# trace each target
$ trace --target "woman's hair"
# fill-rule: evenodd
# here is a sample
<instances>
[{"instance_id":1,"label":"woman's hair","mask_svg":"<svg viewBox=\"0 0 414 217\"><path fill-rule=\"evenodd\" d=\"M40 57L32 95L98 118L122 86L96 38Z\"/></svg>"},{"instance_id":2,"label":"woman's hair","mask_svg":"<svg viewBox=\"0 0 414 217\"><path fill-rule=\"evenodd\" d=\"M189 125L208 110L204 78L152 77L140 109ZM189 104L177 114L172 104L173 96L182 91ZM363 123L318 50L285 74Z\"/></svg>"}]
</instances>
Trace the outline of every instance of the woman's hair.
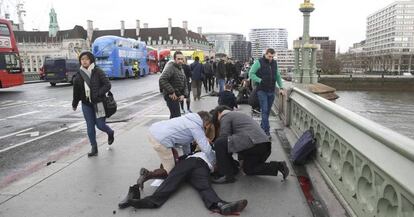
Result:
<instances>
[{"instance_id":1,"label":"woman's hair","mask_svg":"<svg viewBox=\"0 0 414 217\"><path fill-rule=\"evenodd\" d=\"M83 51L79 56L79 62L81 65L81 59L85 54L89 59L91 64L95 62L95 58L93 54L89 51Z\"/></svg>"},{"instance_id":2,"label":"woman's hair","mask_svg":"<svg viewBox=\"0 0 414 217\"><path fill-rule=\"evenodd\" d=\"M201 112L197 112L197 113L203 121L204 125L206 123L212 123L212 117L209 112L203 111L199 111Z\"/></svg>"},{"instance_id":3,"label":"woman's hair","mask_svg":"<svg viewBox=\"0 0 414 217\"><path fill-rule=\"evenodd\" d=\"M227 107L229 106L222 105L217 106L215 109L209 112L212 114L212 121L215 126L219 126L219 121L218 116L220 112L221 114L224 110L228 110L231 111L231 108Z\"/></svg>"}]
</instances>

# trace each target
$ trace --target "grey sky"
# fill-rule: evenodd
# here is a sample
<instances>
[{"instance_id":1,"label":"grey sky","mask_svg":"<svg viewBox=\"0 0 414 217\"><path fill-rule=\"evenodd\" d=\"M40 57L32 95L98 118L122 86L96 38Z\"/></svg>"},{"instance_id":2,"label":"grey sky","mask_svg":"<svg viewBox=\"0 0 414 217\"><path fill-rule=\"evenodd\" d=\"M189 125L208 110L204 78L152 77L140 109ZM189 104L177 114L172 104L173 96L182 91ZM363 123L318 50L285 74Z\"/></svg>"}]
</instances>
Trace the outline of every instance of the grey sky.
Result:
<instances>
[{"instance_id":1,"label":"grey sky","mask_svg":"<svg viewBox=\"0 0 414 217\"><path fill-rule=\"evenodd\" d=\"M214 0L204 1L184 0L180 1L162 0L145 1L129 0L53 0L27 0L25 7L27 14L25 18L25 27L28 31L34 28L47 31L49 22L49 12L52 4L57 13L60 29L70 29L77 24L86 27L86 19L94 20L94 28L105 29L120 28L120 20L125 20L127 28L135 28L135 19L141 20L141 27L144 22L149 23L149 27L158 27L167 26L169 16L173 21L173 26L182 26L182 20L188 20L190 30L196 31L198 26L203 26L203 32L232 32L241 33L247 36L250 28L268 27L287 28L289 35L289 48L291 48L292 41L302 34L302 15L298 9L303 0L264 0L252 1L230 0ZM354 43L365 39L366 21L367 16L393 2L393 0L311 0L315 5L316 10L311 14L311 27L310 31L312 36L327 36L337 41L337 45L343 53Z\"/></svg>"}]
</instances>

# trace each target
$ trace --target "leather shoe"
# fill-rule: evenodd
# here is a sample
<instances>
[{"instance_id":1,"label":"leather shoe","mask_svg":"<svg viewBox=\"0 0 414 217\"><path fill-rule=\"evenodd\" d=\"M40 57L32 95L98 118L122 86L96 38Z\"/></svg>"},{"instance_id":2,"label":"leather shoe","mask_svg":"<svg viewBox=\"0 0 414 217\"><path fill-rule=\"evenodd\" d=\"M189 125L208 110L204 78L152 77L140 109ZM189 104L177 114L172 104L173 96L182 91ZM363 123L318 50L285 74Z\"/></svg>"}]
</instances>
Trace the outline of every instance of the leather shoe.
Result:
<instances>
[{"instance_id":1,"label":"leather shoe","mask_svg":"<svg viewBox=\"0 0 414 217\"><path fill-rule=\"evenodd\" d=\"M114 140L114 131L110 134L108 134L108 143L109 145L113 144Z\"/></svg>"},{"instance_id":2,"label":"leather shoe","mask_svg":"<svg viewBox=\"0 0 414 217\"><path fill-rule=\"evenodd\" d=\"M222 177L214 178L212 179L212 183L218 184L222 184L233 183L237 180L234 177L230 176L220 176Z\"/></svg>"},{"instance_id":3,"label":"leather shoe","mask_svg":"<svg viewBox=\"0 0 414 217\"><path fill-rule=\"evenodd\" d=\"M98 151L97 147L92 147L91 151L87 154L88 157L97 156L98 155Z\"/></svg>"},{"instance_id":4,"label":"leather shoe","mask_svg":"<svg viewBox=\"0 0 414 217\"><path fill-rule=\"evenodd\" d=\"M241 212L246 207L248 202L248 201L244 199L242 200L241 200L233 202L221 202L217 203L217 207L220 214L223 215L230 215L232 214Z\"/></svg>"},{"instance_id":5,"label":"leather shoe","mask_svg":"<svg viewBox=\"0 0 414 217\"><path fill-rule=\"evenodd\" d=\"M279 166L278 170L282 173L284 181L288 176L289 174L289 168L288 168L286 163L285 161L281 161L280 163L279 161Z\"/></svg>"},{"instance_id":6,"label":"leather shoe","mask_svg":"<svg viewBox=\"0 0 414 217\"><path fill-rule=\"evenodd\" d=\"M130 186L129 189L127 196L120 202L119 203L118 205L120 209L127 208L129 206L130 206L129 200L134 199L140 199L140 193L138 185L132 185L134 186Z\"/></svg>"}]
</instances>

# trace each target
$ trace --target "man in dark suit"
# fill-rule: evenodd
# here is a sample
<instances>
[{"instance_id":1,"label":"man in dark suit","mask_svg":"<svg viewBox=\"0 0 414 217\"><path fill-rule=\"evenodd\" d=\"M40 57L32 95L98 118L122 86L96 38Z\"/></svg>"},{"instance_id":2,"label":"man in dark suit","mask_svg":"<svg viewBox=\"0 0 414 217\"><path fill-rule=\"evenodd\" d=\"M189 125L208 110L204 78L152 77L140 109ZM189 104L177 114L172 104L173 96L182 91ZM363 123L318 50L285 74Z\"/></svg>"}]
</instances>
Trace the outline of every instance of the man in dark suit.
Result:
<instances>
[{"instance_id":1,"label":"man in dark suit","mask_svg":"<svg viewBox=\"0 0 414 217\"><path fill-rule=\"evenodd\" d=\"M213 122L220 122L220 133L214 144L216 155L218 173L223 176L213 179L213 183L231 183L235 181L234 175L238 173L238 169L232 157L232 153L238 153L240 159L244 160L241 167L246 175L264 175L277 176L278 172L282 173L284 180L288 175L290 173L285 161L275 161L265 162L271 153L271 143L268 137L258 123L249 116L243 113L232 111L226 106L218 106L215 110L213 117Z\"/></svg>"}]
</instances>

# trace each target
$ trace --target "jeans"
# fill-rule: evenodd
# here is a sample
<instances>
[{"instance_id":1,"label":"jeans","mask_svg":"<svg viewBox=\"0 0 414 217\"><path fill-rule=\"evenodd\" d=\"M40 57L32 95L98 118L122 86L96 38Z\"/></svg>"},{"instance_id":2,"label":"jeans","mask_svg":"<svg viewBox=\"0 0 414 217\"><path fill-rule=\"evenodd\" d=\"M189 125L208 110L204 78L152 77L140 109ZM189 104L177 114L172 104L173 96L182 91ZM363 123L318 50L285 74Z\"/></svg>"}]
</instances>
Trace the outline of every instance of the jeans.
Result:
<instances>
[{"instance_id":1,"label":"jeans","mask_svg":"<svg viewBox=\"0 0 414 217\"><path fill-rule=\"evenodd\" d=\"M87 133L92 147L97 147L96 135L95 126L100 130L107 133L109 135L113 133L114 132L106 123L106 118L104 117L100 118L96 118L95 108L93 106L82 103L82 110L87 126Z\"/></svg>"},{"instance_id":2,"label":"jeans","mask_svg":"<svg viewBox=\"0 0 414 217\"><path fill-rule=\"evenodd\" d=\"M216 79L218 80L219 88L219 92L220 94L223 90L224 92L225 79Z\"/></svg>"},{"instance_id":3,"label":"jeans","mask_svg":"<svg viewBox=\"0 0 414 217\"><path fill-rule=\"evenodd\" d=\"M259 91L258 89L257 94L259 100L261 111L261 126L267 135L270 135L270 131L269 118L270 113L273 103L275 99L275 92L268 92L260 90Z\"/></svg>"},{"instance_id":4,"label":"jeans","mask_svg":"<svg viewBox=\"0 0 414 217\"><path fill-rule=\"evenodd\" d=\"M180 109L180 102L177 100L172 100L168 95L164 95L164 98L166 102L170 112L170 119L181 116Z\"/></svg>"}]
</instances>

